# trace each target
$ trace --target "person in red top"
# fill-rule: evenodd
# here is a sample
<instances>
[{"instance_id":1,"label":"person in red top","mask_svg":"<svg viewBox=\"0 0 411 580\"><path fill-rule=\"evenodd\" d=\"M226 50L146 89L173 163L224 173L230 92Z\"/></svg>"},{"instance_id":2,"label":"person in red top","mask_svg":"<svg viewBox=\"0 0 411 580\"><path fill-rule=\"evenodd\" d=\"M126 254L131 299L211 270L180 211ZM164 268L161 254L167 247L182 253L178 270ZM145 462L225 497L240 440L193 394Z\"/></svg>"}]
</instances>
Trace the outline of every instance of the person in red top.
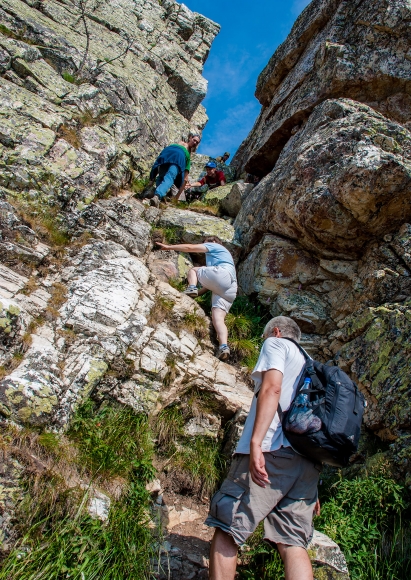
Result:
<instances>
[{"instance_id":1,"label":"person in red top","mask_svg":"<svg viewBox=\"0 0 411 580\"><path fill-rule=\"evenodd\" d=\"M192 201L198 197L201 197L202 192L198 192L192 191L192 188L199 187L207 185L209 189L212 189L226 184L226 179L224 173L221 171L217 170L217 164L212 161L207 163L205 167L206 171L206 175L201 179L193 183L188 184L186 187L186 201Z\"/></svg>"}]
</instances>

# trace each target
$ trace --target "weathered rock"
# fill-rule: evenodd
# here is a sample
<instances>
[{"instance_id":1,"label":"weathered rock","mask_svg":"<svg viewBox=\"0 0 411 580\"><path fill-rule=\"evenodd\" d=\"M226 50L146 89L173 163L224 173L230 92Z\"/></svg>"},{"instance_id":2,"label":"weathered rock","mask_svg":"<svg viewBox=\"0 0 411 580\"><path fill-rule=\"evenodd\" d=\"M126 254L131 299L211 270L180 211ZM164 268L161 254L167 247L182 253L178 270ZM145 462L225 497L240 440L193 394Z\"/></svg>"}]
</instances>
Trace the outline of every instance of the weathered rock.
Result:
<instances>
[{"instance_id":1,"label":"weathered rock","mask_svg":"<svg viewBox=\"0 0 411 580\"><path fill-rule=\"evenodd\" d=\"M408 193L411 176L411 134L401 126L388 120L365 105L345 100L331 100L323 103L316 108L302 130L297 133L283 151L273 171L247 197L235 222L237 236L246 249L250 249L261 236L262 232L271 232L298 240L300 244L323 255L343 257L357 255L369 240L398 230L401 224L411 216L411 198Z\"/></svg>"},{"instance_id":2,"label":"weathered rock","mask_svg":"<svg viewBox=\"0 0 411 580\"><path fill-rule=\"evenodd\" d=\"M44 186L47 180L53 189L53 197L68 204L74 214L110 187L118 188L128 184L134 172L137 177L144 175L160 149L190 130L201 131L207 119L201 103L206 93L207 84L201 73L212 42L219 29L218 25L174 1L163 5L153 0L125 1L114 10L102 3L89 8L86 17L90 43L75 7L71 8L59 2L51 1L45 5L19 0L6 0L1 13L5 34L0 34L0 67L6 75L0 91L0 102L4 111L0 139L4 146L1 152L0 184L25 194L30 189L40 192L42 197L49 195Z\"/></svg>"},{"instance_id":3,"label":"weathered rock","mask_svg":"<svg viewBox=\"0 0 411 580\"><path fill-rule=\"evenodd\" d=\"M199 214L192 211L168 208L162 213L160 220L160 224L166 227L173 227L178 231L182 241L188 243L201 243L206 236L218 236L226 247L232 254L235 261L239 255L240 247L234 240L234 227L225 220L216 217L203 214Z\"/></svg>"},{"instance_id":4,"label":"weathered rock","mask_svg":"<svg viewBox=\"0 0 411 580\"><path fill-rule=\"evenodd\" d=\"M327 98L343 97L369 104L395 120L402 122L409 119L410 103L409 97L411 64L408 55L411 45L408 26L410 7L401 0L355 0L351 3L340 0L314 0L300 15L287 39L278 49L258 79L256 94L263 106L261 113L250 134L241 146L232 162L235 167L262 176L271 171L284 146L294 132L299 130L316 106Z\"/></svg>"},{"instance_id":5,"label":"weathered rock","mask_svg":"<svg viewBox=\"0 0 411 580\"><path fill-rule=\"evenodd\" d=\"M225 184L227 185L217 187L207 191L204 197L205 202L210 205L215 205L220 207L223 201L229 193L231 191L232 185L231 183Z\"/></svg>"},{"instance_id":6,"label":"weathered rock","mask_svg":"<svg viewBox=\"0 0 411 580\"><path fill-rule=\"evenodd\" d=\"M315 564L314 569L314 579L319 580L327 579L334 580L349 580L349 574L345 558L341 550L337 544L324 534L315 530L311 541L308 547L308 551L311 561Z\"/></svg>"},{"instance_id":7,"label":"weathered rock","mask_svg":"<svg viewBox=\"0 0 411 580\"><path fill-rule=\"evenodd\" d=\"M241 208L243 202L252 190L254 188L254 184L242 183L243 182L234 183L228 194L221 202L221 207L224 213L225 213L231 217L235 218L238 214Z\"/></svg>"}]
</instances>

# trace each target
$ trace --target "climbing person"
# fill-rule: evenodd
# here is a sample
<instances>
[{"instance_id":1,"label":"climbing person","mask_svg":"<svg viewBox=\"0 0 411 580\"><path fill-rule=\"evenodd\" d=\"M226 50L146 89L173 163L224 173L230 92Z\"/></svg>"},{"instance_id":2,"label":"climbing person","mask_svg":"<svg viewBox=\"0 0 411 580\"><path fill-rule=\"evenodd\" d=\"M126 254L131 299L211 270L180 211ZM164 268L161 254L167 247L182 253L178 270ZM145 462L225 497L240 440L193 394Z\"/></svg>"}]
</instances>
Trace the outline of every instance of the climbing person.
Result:
<instances>
[{"instance_id":1,"label":"climbing person","mask_svg":"<svg viewBox=\"0 0 411 580\"><path fill-rule=\"evenodd\" d=\"M184 293L191 297L197 297L209 289L212 293L212 322L217 334L219 345L217 355L220 360L226 360L231 353L227 343L228 339L228 330L225 322L225 318L231 307L237 293L237 282L234 262L230 253L222 244L221 240L217 236L205 237L203 244L182 244L170 245L156 242L162 250L172 250L190 253L205 253L206 261L206 266L200 267L194 267L187 273L188 287ZM199 291L197 287L198 281L203 288Z\"/></svg>"},{"instance_id":2,"label":"climbing person","mask_svg":"<svg viewBox=\"0 0 411 580\"><path fill-rule=\"evenodd\" d=\"M286 580L313 580L313 571L306 549L313 532L312 520L314 514L319 515L320 506L317 497L317 487L321 466L298 454L293 450L283 432L277 409L287 410L295 396L299 379L306 361L296 344L284 337L299 343L302 334L297 324L288 317L278 316L268 322L263 335L264 341L259 358L251 376L255 384L255 393L243 432L237 445L230 470L220 489L213 497L206 525L216 528L211 546L210 565L210 580L233 580L235 576L238 546L243 546L260 522L264 519L264 537L267 542L276 546L284 563Z\"/></svg>"},{"instance_id":3,"label":"climbing person","mask_svg":"<svg viewBox=\"0 0 411 580\"><path fill-rule=\"evenodd\" d=\"M190 202L201 197L202 193L195 190L194 188L203 187L201 186L207 185L209 189L213 189L217 187L222 186L226 184L226 179L224 173L221 171L217 170L217 164L212 161L207 163L205 167L206 173L204 177L197 181L192 183L188 183L185 188L186 201Z\"/></svg>"},{"instance_id":4,"label":"climbing person","mask_svg":"<svg viewBox=\"0 0 411 580\"><path fill-rule=\"evenodd\" d=\"M191 153L195 151L201 140L201 136L198 134L190 133L187 140L183 140L179 143L175 143L170 145L161 151L152 168L150 174L151 184L156 178L156 186L154 192L152 188L147 188L146 193L143 194L142 198L150 199L150 204L158 208L160 201L165 200L167 193L174 184L178 189L176 199L178 199L183 191L186 184L191 166Z\"/></svg>"},{"instance_id":5,"label":"climbing person","mask_svg":"<svg viewBox=\"0 0 411 580\"><path fill-rule=\"evenodd\" d=\"M224 165L230 156L230 154L229 152L225 152L222 156L218 156L216 159L216 161L220 163L224 163Z\"/></svg>"}]
</instances>

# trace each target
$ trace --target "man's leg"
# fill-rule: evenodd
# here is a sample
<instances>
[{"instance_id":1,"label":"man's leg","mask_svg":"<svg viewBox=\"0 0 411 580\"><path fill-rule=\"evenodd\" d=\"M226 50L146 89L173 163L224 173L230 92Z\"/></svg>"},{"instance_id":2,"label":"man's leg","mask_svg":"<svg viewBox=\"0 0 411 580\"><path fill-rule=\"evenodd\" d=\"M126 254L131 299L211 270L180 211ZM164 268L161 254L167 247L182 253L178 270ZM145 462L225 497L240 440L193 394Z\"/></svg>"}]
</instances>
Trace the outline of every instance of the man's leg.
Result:
<instances>
[{"instance_id":1,"label":"man's leg","mask_svg":"<svg viewBox=\"0 0 411 580\"><path fill-rule=\"evenodd\" d=\"M198 283L197 272L199 268L200 267L194 267L189 270L187 274L187 278L189 286L197 286Z\"/></svg>"},{"instance_id":2,"label":"man's leg","mask_svg":"<svg viewBox=\"0 0 411 580\"><path fill-rule=\"evenodd\" d=\"M198 281L197 272L199 268L200 267L194 267L189 270L187 274L188 286L186 290L183 292L188 296L189 296L193 298L197 297L199 295L197 285Z\"/></svg>"},{"instance_id":3,"label":"man's leg","mask_svg":"<svg viewBox=\"0 0 411 580\"><path fill-rule=\"evenodd\" d=\"M225 319L227 312L217 307L212 307L212 319L213 325L216 331L218 339L220 345L224 344L225 345L227 344L228 336L228 331L227 327L225 323Z\"/></svg>"},{"instance_id":4,"label":"man's leg","mask_svg":"<svg viewBox=\"0 0 411 580\"><path fill-rule=\"evenodd\" d=\"M277 548L284 563L285 569L285 576L286 580L313 580L313 572L311 562L306 550L301 547L293 546L282 544L277 544Z\"/></svg>"},{"instance_id":5,"label":"man's leg","mask_svg":"<svg viewBox=\"0 0 411 580\"><path fill-rule=\"evenodd\" d=\"M163 166L160 169L159 176L162 181L158 180L157 185L155 192L155 195L161 200L165 198L167 193L173 184L176 177L177 177L179 169L176 165L170 165L164 174L162 170Z\"/></svg>"},{"instance_id":6,"label":"man's leg","mask_svg":"<svg viewBox=\"0 0 411 580\"><path fill-rule=\"evenodd\" d=\"M234 580L237 563L237 553L238 549L233 539L230 535L218 528L216 528L211 546L210 557L210 571L209 576L210 580Z\"/></svg>"}]
</instances>

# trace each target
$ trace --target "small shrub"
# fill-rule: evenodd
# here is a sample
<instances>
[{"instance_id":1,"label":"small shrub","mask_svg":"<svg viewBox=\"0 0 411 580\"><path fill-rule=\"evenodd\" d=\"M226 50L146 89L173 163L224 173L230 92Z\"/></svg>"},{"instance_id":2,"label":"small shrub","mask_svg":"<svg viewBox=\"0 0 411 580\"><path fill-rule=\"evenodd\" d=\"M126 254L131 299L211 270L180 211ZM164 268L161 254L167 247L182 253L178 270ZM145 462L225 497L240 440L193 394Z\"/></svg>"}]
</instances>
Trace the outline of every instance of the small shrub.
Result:
<instances>
[{"instance_id":1,"label":"small shrub","mask_svg":"<svg viewBox=\"0 0 411 580\"><path fill-rule=\"evenodd\" d=\"M36 277L32 276L31 275L28 281L20 292L21 293L25 295L29 295L33 292L38 288L38 282Z\"/></svg>"},{"instance_id":2,"label":"small shrub","mask_svg":"<svg viewBox=\"0 0 411 580\"><path fill-rule=\"evenodd\" d=\"M65 125L61 125L58 130L58 137L64 140L71 145L76 149L80 149L82 144L80 135L77 128L72 126Z\"/></svg>"},{"instance_id":3,"label":"small shrub","mask_svg":"<svg viewBox=\"0 0 411 580\"><path fill-rule=\"evenodd\" d=\"M168 282L172 287L181 292L185 290L186 286L186 283L178 278L170 278L168 281Z\"/></svg>"},{"instance_id":4,"label":"small shrub","mask_svg":"<svg viewBox=\"0 0 411 580\"><path fill-rule=\"evenodd\" d=\"M208 336L209 332L209 328L206 319L202 316L195 312L193 313L185 313L183 320L183 327L193 333L196 337L200 339L204 339Z\"/></svg>"},{"instance_id":5,"label":"small shrub","mask_svg":"<svg viewBox=\"0 0 411 580\"><path fill-rule=\"evenodd\" d=\"M155 298L154 304L151 309L148 324L151 325L160 324L165 320L169 320L172 316L172 312L175 304L174 301L163 296L158 296L158 294Z\"/></svg>"},{"instance_id":6,"label":"small shrub","mask_svg":"<svg viewBox=\"0 0 411 580\"><path fill-rule=\"evenodd\" d=\"M215 491L217 485L220 480L225 468L225 461L221 454L221 445L219 441L210 437L197 436L193 438L187 438L184 444L180 446L170 461L171 468L173 472L173 476L185 480L185 485L192 493L196 493L202 496L208 496Z\"/></svg>"},{"instance_id":7,"label":"small shrub","mask_svg":"<svg viewBox=\"0 0 411 580\"><path fill-rule=\"evenodd\" d=\"M142 193L150 182L150 181L149 177L146 177L142 178L134 178L132 182L131 187L132 191L138 194Z\"/></svg>"},{"instance_id":8,"label":"small shrub","mask_svg":"<svg viewBox=\"0 0 411 580\"><path fill-rule=\"evenodd\" d=\"M181 232L180 228L176 227L168 227L163 230L164 234L164 238L167 244L176 244L180 242Z\"/></svg>"}]
</instances>

